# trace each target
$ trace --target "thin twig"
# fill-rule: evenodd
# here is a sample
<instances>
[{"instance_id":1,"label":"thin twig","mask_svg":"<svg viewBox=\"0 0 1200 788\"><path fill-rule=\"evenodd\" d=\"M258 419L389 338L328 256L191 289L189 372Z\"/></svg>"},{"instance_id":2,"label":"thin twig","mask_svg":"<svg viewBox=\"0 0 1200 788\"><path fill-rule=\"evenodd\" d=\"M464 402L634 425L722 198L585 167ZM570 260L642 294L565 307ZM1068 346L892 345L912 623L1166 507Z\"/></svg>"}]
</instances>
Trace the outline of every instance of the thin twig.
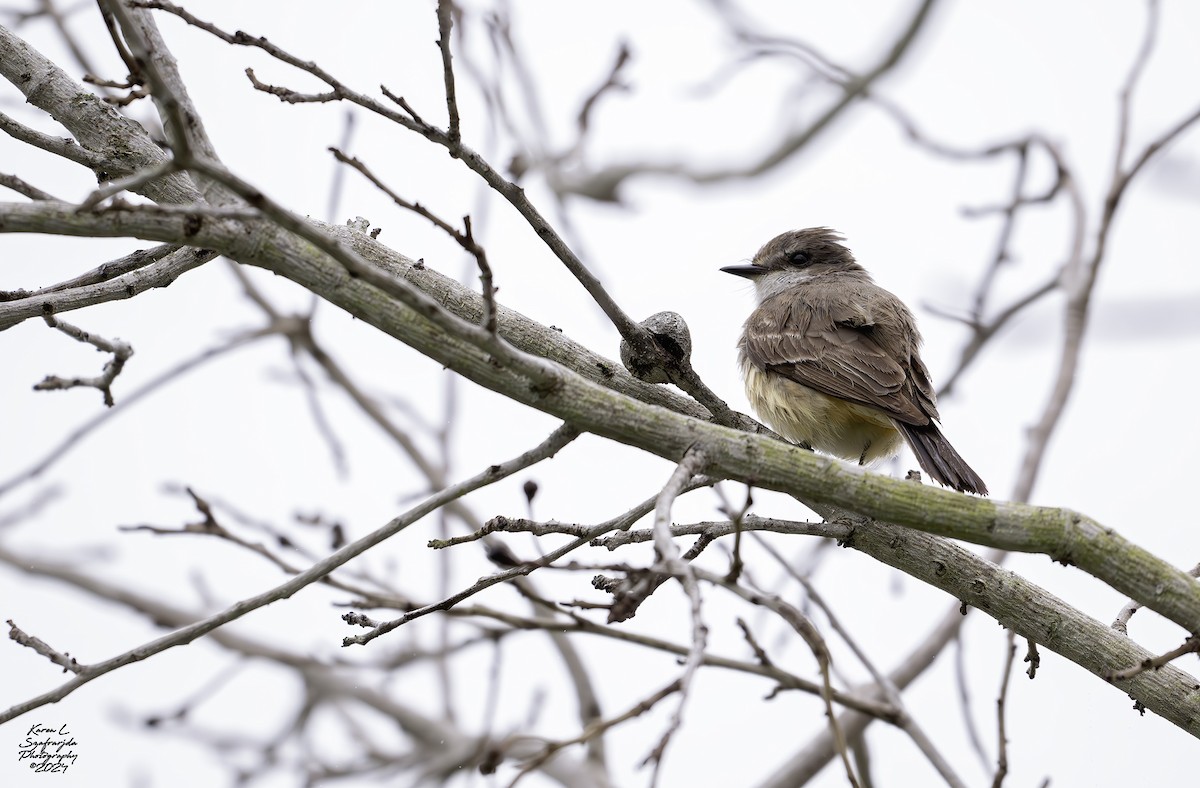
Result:
<instances>
[{"instance_id":1,"label":"thin twig","mask_svg":"<svg viewBox=\"0 0 1200 788\"><path fill-rule=\"evenodd\" d=\"M174 366L123 398L121 402L101 412L79 426L29 468L0 483L0 496L23 483L37 478L80 443L84 438L118 413L124 411L163 386L195 368L267 335L263 333L247 332L217 346L208 349Z\"/></svg>"},{"instance_id":2,"label":"thin twig","mask_svg":"<svg viewBox=\"0 0 1200 788\"><path fill-rule=\"evenodd\" d=\"M991 766L990 759L985 749L977 726L974 719L965 660L966 648L965 639L961 636L954 639L955 647L955 676L958 689L960 711L962 716L962 723L972 747L984 769L990 770Z\"/></svg>"},{"instance_id":3,"label":"thin twig","mask_svg":"<svg viewBox=\"0 0 1200 788\"><path fill-rule=\"evenodd\" d=\"M698 184L710 184L757 177L772 171L796 155L830 127L850 106L871 95L874 84L900 64L929 19L937 0L922 0L900 33L876 64L860 75L844 72L844 79L839 80L843 93L810 123L785 135L763 155L748 165L715 168L699 171L679 163L641 162L627 162L611 165L590 174L586 179L580 177L578 191L585 194L596 189L595 183L604 184L604 192L613 193L623 181L633 178L658 175L678 178Z\"/></svg>"},{"instance_id":4,"label":"thin twig","mask_svg":"<svg viewBox=\"0 0 1200 788\"><path fill-rule=\"evenodd\" d=\"M1176 659L1188 653L1200 653L1200 636L1194 635L1188 638L1178 647L1155 657L1143 660L1137 664L1124 669L1111 672L1105 678L1111 682L1124 681L1137 676L1149 670L1156 670Z\"/></svg>"},{"instance_id":5,"label":"thin twig","mask_svg":"<svg viewBox=\"0 0 1200 788\"><path fill-rule=\"evenodd\" d=\"M103 170L109 168L110 162L98 154L82 146L72 139L52 136L28 127L0 111L0 129L15 139L94 170Z\"/></svg>"},{"instance_id":6,"label":"thin twig","mask_svg":"<svg viewBox=\"0 0 1200 788\"><path fill-rule=\"evenodd\" d=\"M1001 686L997 701L998 754L997 759L997 766L992 783L992 788L1000 788L1008 772L1008 762L1006 724L1006 701L1017 648L1015 643L1016 633L1010 629L1007 634L1008 651L1003 669Z\"/></svg>"},{"instance_id":7,"label":"thin twig","mask_svg":"<svg viewBox=\"0 0 1200 788\"><path fill-rule=\"evenodd\" d=\"M1144 606L1131 598L1121 610L1114 621L1111 625L1113 629L1123 634L1128 634L1128 623L1136 612ZM1193 577L1200 578L1200 563L1197 563L1188 573Z\"/></svg>"},{"instance_id":8,"label":"thin twig","mask_svg":"<svg viewBox=\"0 0 1200 788\"><path fill-rule=\"evenodd\" d=\"M849 756L846 738L832 704L833 691L830 671L831 657L826 643L818 630L800 610L777 596L748 589L721 576L695 569L698 578L725 588L749 602L769 609L786 622L805 642L816 659L822 676L823 688L821 693L830 730L834 739L836 750L840 755L850 784L853 788L860 788Z\"/></svg>"},{"instance_id":9,"label":"thin twig","mask_svg":"<svg viewBox=\"0 0 1200 788\"><path fill-rule=\"evenodd\" d=\"M13 620L9 619L5 622L9 625L9 638L19 644L31 649L45 657L55 664L60 665L65 673L69 672L78 674L84 672L89 667L81 664L67 653L59 652L38 638L27 634L15 624Z\"/></svg>"},{"instance_id":10,"label":"thin twig","mask_svg":"<svg viewBox=\"0 0 1200 788\"><path fill-rule=\"evenodd\" d=\"M610 719L596 721L588 726L577 736L571 739L546 743L543 751L523 764L515 777L508 784L508 788L513 788L525 775L538 768L561 750L572 745L589 742L617 725L637 717L651 710L661 701L673 694L683 691L683 678L674 681L633 706L625 712Z\"/></svg>"},{"instance_id":11,"label":"thin twig","mask_svg":"<svg viewBox=\"0 0 1200 788\"><path fill-rule=\"evenodd\" d=\"M694 677L702 662L707 642L708 630L702 618L702 600L693 565L682 557L670 531L672 509L675 501L694 477L702 472L707 461L705 453L700 447L694 446L686 452L660 494L656 503L653 529L655 545L663 569L679 580L689 601L692 630L692 642L679 683L680 699L658 743L641 763L653 763L652 785L656 785L659 778L666 748L673 736L682 725L684 708L688 699Z\"/></svg>"},{"instance_id":12,"label":"thin twig","mask_svg":"<svg viewBox=\"0 0 1200 788\"><path fill-rule=\"evenodd\" d=\"M105 200L115 196L125 191L137 192L153 182L182 171L182 160L178 158L172 159L133 173L125 177L112 181L96 189L79 204L79 211L92 210Z\"/></svg>"},{"instance_id":13,"label":"thin twig","mask_svg":"<svg viewBox=\"0 0 1200 788\"><path fill-rule=\"evenodd\" d=\"M1026 654L1024 660L1029 666L1026 671L1028 678L1032 680L1035 679L1037 671L1040 666L1040 654L1037 647L1037 642L1031 638L1027 638L1027 645Z\"/></svg>"},{"instance_id":14,"label":"thin twig","mask_svg":"<svg viewBox=\"0 0 1200 788\"><path fill-rule=\"evenodd\" d=\"M487 260L486 254L482 246L478 244L474 238L470 216L463 216L464 232L464 247L475 257L480 273L481 292L484 306L482 323L485 329L494 334L497 330L497 311L495 297L496 289L491 268Z\"/></svg>"},{"instance_id":15,"label":"thin twig","mask_svg":"<svg viewBox=\"0 0 1200 788\"><path fill-rule=\"evenodd\" d=\"M437 12L439 35L438 44L442 60L446 102L448 113L448 127L447 132L450 142L457 144L461 141L459 110L457 104L451 49L451 33L453 25L454 3L450 0L438 0Z\"/></svg>"},{"instance_id":16,"label":"thin twig","mask_svg":"<svg viewBox=\"0 0 1200 788\"><path fill-rule=\"evenodd\" d=\"M590 634L686 658L691 649L691 644L686 646L619 628L595 623L577 614L559 608L558 612L569 617L570 622L556 616L552 619L535 619L517 616L507 612L477 605L456 607L447 612L451 615L465 617L479 616L489 618L519 629L549 629L566 633ZM703 658L704 665L765 677L777 683L781 689L795 690L818 696L824 692L823 684L805 679L778 666L721 657L706 651ZM893 724L897 721L898 710L889 704L854 693L834 689L832 698L838 704ZM377 622L372 621L368 626L374 626Z\"/></svg>"},{"instance_id":17,"label":"thin twig","mask_svg":"<svg viewBox=\"0 0 1200 788\"><path fill-rule=\"evenodd\" d=\"M36 516L45 508L61 496L62 488L56 485L50 485L43 488L33 495L31 499L16 508L0 514L0 531L31 519Z\"/></svg>"},{"instance_id":18,"label":"thin twig","mask_svg":"<svg viewBox=\"0 0 1200 788\"><path fill-rule=\"evenodd\" d=\"M197 535L214 537L232 543L264 558L287 574L296 575L303 571L273 552L260 542L253 542L237 535L221 524L215 517L212 504L189 487L183 489L202 516L202 520L187 523L177 527L166 527L147 524L119 525L118 530L124 532L143 532L163 536ZM319 580L322 584L364 597L380 598L378 592L328 574ZM320 560L309 551L301 549L289 539L288 546L313 562ZM411 604L392 591L389 603L395 605Z\"/></svg>"},{"instance_id":19,"label":"thin twig","mask_svg":"<svg viewBox=\"0 0 1200 788\"><path fill-rule=\"evenodd\" d=\"M159 57L164 53L156 52L134 20L133 11L124 4L123 0L99 0L102 6L119 24L122 39L129 48L131 76L147 86L162 117L164 130L172 153L177 161L189 161L194 151L191 130L199 125L198 115L192 114L190 125L186 119L181 98L164 73L159 70Z\"/></svg>"},{"instance_id":20,"label":"thin twig","mask_svg":"<svg viewBox=\"0 0 1200 788\"><path fill-rule=\"evenodd\" d=\"M343 638L342 646L363 645L412 621L436 612L442 612L450 610L464 600L494 585L519 579L542 567L550 565L562 557L587 544L588 538L575 540L542 556L538 560L524 562L513 568L482 578L472 585L437 602L407 612L402 616L386 622L377 623L369 632L356 636Z\"/></svg>"},{"instance_id":21,"label":"thin twig","mask_svg":"<svg viewBox=\"0 0 1200 788\"><path fill-rule=\"evenodd\" d=\"M463 216L464 231L461 232L419 203L409 201L401 197L387 186L357 157L349 157L336 148L328 148L338 161L355 169L398 205L427 219L454 239L459 245L476 259L480 272L483 302L484 306L482 324L490 333L495 334L497 330L495 288L491 269L484 249L474 238L470 216Z\"/></svg>"},{"instance_id":22,"label":"thin twig","mask_svg":"<svg viewBox=\"0 0 1200 788\"><path fill-rule=\"evenodd\" d=\"M58 201L57 197L34 186L16 175L4 173L0 173L0 185L34 200L43 200Z\"/></svg>"},{"instance_id":23,"label":"thin twig","mask_svg":"<svg viewBox=\"0 0 1200 788\"><path fill-rule=\"evenodd\" d=\"M632 54L626 41L621 41L613 64L605 80L585 98L577 115L576 122L580 146L589 131L592 113L602 97L611 92L629 90L629 86L621 80L621 72L629 62Z\"/></svg>"},{"instance_id":24,"label":"thin twig","mask_svg":"<svg viewBox=\"0 0 1200 788\"><path fill-rule=\"evenodd\" d=\"M811 582L793 569L787 560L765 539L759 533L753 533L754 539L787 573L803 587L808 597L825 615L831 627L843 640L870 674L876 686L883 691L884 697L901 712L896 725L905 732L951 788L966 788L966 783L957 775L947 759L939 752L920 725L908 713L899 690L886 674L879 670L859 644L842 625L839 618ZM865 782L866 777L860 773Z\"/></svg>"},{"instance_id":25,"label":"thin twig","mask_svg":"<svg viewBox=\"0 0 1200 788\"><path fill-rule=\"evenodd\" d=\"M63 378L56 376L48 376L32 388L39 391L64 390L76 387L88 387L97 389L102 393L105 405L111 408L115 405L111 389L112 384L134 352L132 346L119 340L108 340L103 337L85 331L75 326L59 320L51 312L42 315L47 325L60 331L82 343L89 344L103 352L112 353L112 359L105 364L99 376L88 378Z\"/></svg>"},{"instance_id":26,"label":"thin twig","mask_svg":"<svg viewBox=\"0 0 1200 788\"><path fill-rule=\"evenodd\" d=\"M724 494L723 488L719 486L714 488L721 502L720 512L729 518L734 530L734 542L729 573L729 580L736 583L744 567L741 551L742 535L743 530L741 526L744 519L753 505L753 487L747 484L745 501L741 507L736 509L730 505Z\"/></svg>"},{"instance_id":27,"label":"thin twig","mask_svg":"<svg viewBox=\"0 0 1200 788\"><path fill-rule=\"evenodd\" d=\"M442 549L482 539L494 533L503 532L521 533L526 532L538 536L550 534L563 534L578 538L590 539L593 546L605 546L612 550L615 546L608 546L600 537L614 531L619 532L611 538L617 538L626 533L639 533L641 538L631 539L627 542L651 541L654 537L652 528L639 532L628 532L629 527L656 508L657 496L652 496L640 502L621 514L597 525L588 525L553 522L543 523L525 519L500 516L494 517L473 533L444 540L430 540L427 545L430 549ZM683 493L715 484L716 480L711 477L701 476L690 481L683 489ZM701 534L703 529L676 531L680 527L672 526L672 535Z\"/></svg>"},{"instance_id":28,"label":"thin twig","mask_svg":"<svg viewBox=\"0 0 1200 788\"><path fill-rule=\"evenodd\" d=\"M0 292L0 301L10 301L29 298L40 298L44 296L109 281L115 278L144 268L163 259L181 247L164 244L150 249L140 249L122 257L106 262L91 270L67 280L33 291Z\"/></svg>"},{"instance_id":29,"label":"thin twig","mask_svg":"<svg viewBox=\"0 0 1200 788\"><path fill-rule=\"evenodd\" d=\"M291 89L259 81L253 68L246 67L244 73L254 89L267 94L275 96L285 103L293 104L312 103L326 103L339 101L345 96L342 92L336 89L332 91L321 93L302 93Z\"/></svg>"},{"instance_id":30,"label":"thin twig","mask_svg":"<svg viewBox=\"0 0 1200 788\"><path fill-rule=\"evenodd\" d=\"M1113 160L1112 181L1114 184L1125 176L1122 170L1132 124L1132 102L1134 92L1153 53L1159 26L1160 5L1158 0L1146 0L1146 14L1145 29L1142 40L1119 94L1118 103L1118 130L1116 147Z\"/></svg>"},{"instance_id":31,"label":"thin twig","mask_svg":"<svg viewBox=\"0 0 1200 788\"><path fill-rule=\"evenodd\" d=\"M1050 279L1041 285L1032 289L1025 295L1012 301L1007 307L985 322L972 319L969 323L973 333L960 352L958 361L937 392L938 397L949 396L962 376L976 359L986 343L990 340L1015 317L1031 306L1060 288L1061 272L1056 271ZM929 311L941 314L936 308L926 306Z\"/></svg>"},{"instance_id":32,"label":"thin twig","mask_svg":"<svg viewBox=\"0 0 1200 788\"><path fill-rule=\"evenodd\" d=\"M332 223L338 221L338 214L344 192L344 168L334 166L329 192L326 214L326 220ZM356 115L353 108L347 108L344 114L344 122L341 140L337 146L339 150L348 150L354 137L356 126Z\"/></svg>"}]
</instances>

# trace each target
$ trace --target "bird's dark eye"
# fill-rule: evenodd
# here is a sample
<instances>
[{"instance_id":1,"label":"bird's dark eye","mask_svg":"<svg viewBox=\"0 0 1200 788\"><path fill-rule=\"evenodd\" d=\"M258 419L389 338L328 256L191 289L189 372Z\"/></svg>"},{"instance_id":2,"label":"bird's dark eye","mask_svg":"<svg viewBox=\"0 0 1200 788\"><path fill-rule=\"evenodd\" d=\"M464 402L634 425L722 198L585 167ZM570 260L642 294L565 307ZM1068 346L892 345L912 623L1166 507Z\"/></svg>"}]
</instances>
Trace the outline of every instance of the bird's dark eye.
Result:
<instances>
[{"instance_id":1,"label":"bird's dark eye","mask_svg":"<svg viewBox=\"0 0 1200 788\"><path fill-rule=\"evenodd\" d=\"M806 251L802 250L795 250L788 253L787 258L793 265L802 266L806 266L812 263L810 254Z\"/></svg>"}]
</instances>

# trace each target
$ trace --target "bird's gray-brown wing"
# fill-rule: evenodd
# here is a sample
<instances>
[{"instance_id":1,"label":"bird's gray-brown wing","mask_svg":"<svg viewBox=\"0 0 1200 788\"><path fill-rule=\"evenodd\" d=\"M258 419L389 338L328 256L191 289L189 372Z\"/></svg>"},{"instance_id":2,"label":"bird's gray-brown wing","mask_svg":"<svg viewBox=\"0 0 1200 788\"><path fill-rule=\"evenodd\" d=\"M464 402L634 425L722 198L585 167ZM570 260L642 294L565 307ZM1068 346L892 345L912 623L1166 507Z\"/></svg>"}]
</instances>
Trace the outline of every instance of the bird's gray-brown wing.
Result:
<instances>
[{"instance_id":1,"label":"bird's gray-brown wing","mask_svg":"<svg viewBox=\"0 0 1200 788\"><path fill-rule=\"evenodd\" d=\"M809 291L810 299L791 292L772 298L755 311L746 325L742 345L751 362L825 394L879 409L899 422L923 426L938 416L927 371L916 354L915 341L893 322L878 319L853 291L836 293L825 288ZM814 282L804 289L820 287Z\"/></svg>"}]
</instances>

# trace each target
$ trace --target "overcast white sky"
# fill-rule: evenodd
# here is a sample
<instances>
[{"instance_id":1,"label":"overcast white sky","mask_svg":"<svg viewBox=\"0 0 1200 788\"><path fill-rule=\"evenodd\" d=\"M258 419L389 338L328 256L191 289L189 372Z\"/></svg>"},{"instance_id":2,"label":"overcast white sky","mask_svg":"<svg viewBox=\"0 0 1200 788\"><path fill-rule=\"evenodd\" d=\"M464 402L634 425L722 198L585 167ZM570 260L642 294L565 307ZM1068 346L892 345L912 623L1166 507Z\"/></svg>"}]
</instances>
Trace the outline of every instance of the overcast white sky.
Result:
<instances>
[{"instance_id":1,"label":"overcast white sky","mask_svg":"<svg viewBox=\"0 0 1200 788\"><path fill-rule=\"evenodd\" d=\"M925 360L937 381L950 371L967 334L924 307L964 312L994 245L997 219L967 220L961 208L1001 203L1011 186L1012 158L969 164L941 161L909 145L885 113L866 105L844 116L815 144L768 176L703 189L666 177L630 181L619 205L571 202L572 239L619 303L636 319L670 308L690 323L697 370L715 391L746 411L732 346L753 299L745 283L718 272L786 228L835 226L877 281L915 307L926 338ZM0 499L0 517L55 484L63 494L41 519L3 534L15 548L80 560L88 570L195 608L216 609L279 582L275 570L224 545L113 533L119 523L181 524L194 513L166 484L189 484L263 519L284 523L297 511L341 517L355 537L391 518L423 490L407 464L336 394L324 401L348 451L349 476L339 476L277 343L237 353L174 384L105 427L40 481ZM1184 407L1195 398L1200 339L1200 268L1195 263L1200 137L1195 131L1173 146L1126 195L1097 290L1090 335L1073 398L1048 454L1033 502L1080 510L1181 567L1200 561L1200 532L1185 505L1195 477L1196 421ZM734 52L704 2L514 2L515 33L539 88L542 115L555 145L569 143L578 102L606 75L620 38L631 43L630 92L605 98L586 155L591 165L658 157L708 167L753 161L782 132L815 116L831 94L790 60L733 69ZM1092 229L1112 163L1118 90L1142 37L1143 3L942 3L901 67L876 88L942 142L972 149L1036 130L1058 143L1084 184ZM253 65L260 79L312 91L313 79L163 17L160 23L225 164L298 212L340 221L360 214L384 230L379 240L451 276L472 270L455 245L349 173L337 217L326 216L333 161L325 149L343 137L343 112L326 106L287 106L250 89L241 70ZM1037 680L1013 677L1008 786L1173 784L1194 771L1196 740L1162 720L1132 712L1129 698L1046 650ZM503 303L616 359L618 335L528 227L457 162L403 129L360 115L351 149L400 192L451 218L472 212L482 230ZM224 651L197 645L112 673L34 718L71 724L80 742L80 765L55 785L211 786L224 776L207 751L170 736L141 737L137 717L173 708L230 664ZM432 3L191 3L188 8L226 28L261 34L367 93L384 83L432 119L444 110ZM1000 499L1008 497L1025 449L1026 431L1045 407L1061 334L1061 297L1038 306L996 340L941 409L946 433ZM764 704L765 681L705 671L665 768L665 785L752 785L825 724L812 699L784 696ZM117 400L187 356L259 320L222 263L213 263L164 290L64 317L92 331L129 340L137 351L115 389ZM0 481L21 470L103 406L94 391L32 393L31 385L48 374L94 374L101 357L32 320L0 335ZM658 490L671 465L586 437L554 460L470 499L482 516L525 513L521 481L538 479L537 517L598 523ZM890 668L954 602L851 551L839 551L818 574L821 590L883 668ZM0 613L83 661L99 661L156 636L152 626L43 582L0 570ZM851 69L875 63L912 3L743 3L763 27L806 40ZM1131 146L1136 151L1198 105L1200 5L1165 1L1160 36L1137 96ZM448 376L438 365L322 305L316 330L370 389L404 397L434 423L441 419ZM456 479L535 445L555 422L462 383L454 435ZM0 289L43 287L146 244L0 235ZM235 624L233 630L342 657L336 594L314 589ZM964 739L950 660L945 657L905 696L910 709L972 786L990 781ZM1067 209L1062 205L1025 214L996 294L999 303L1043 280L1067 253ZM196 722L226 725L230 711L258 732L285 718L290 685L252 665L202 709ZM975 613L965 629L975 716L994 753L993 708L1005 638L993 620ZM1016 557L1007 566L1107 623L1125 601L1098 581L1039 556ZM608 709L620 710L670 679L670 660L631 672L629 651L591 640L582 644L609 688ZM492 62L477 24L459 57L464 137L499 164L513 153L491 130L465 64ZM0 137L0 167L67 199L82 199L92 186L88 174L42 158ZM934 785L937 777L903 735L879 723L870 728L880 786ZM0 708L56 686L64 677L29 650L0 644ZM417 586L433 572L422 544L437 532L430 522L365 558L370 567L396 566ZM646 782L636 764L660 734L664 713L616 734L612 760L621 786ZM686 638L686 609L668 594L629 625ZM70 22L112 78L122 77L93 8ZM15 747L26 717L0 730L0 783L46 785L17 770ZM544 668L507 658L515 725ZM1130 633L1152 651L1175 647L1185 634L1142 613ZM706 614L721 647L739 654L729 601L712 592ZM53 30L38 21L17 32L74 72ZM62 134L4 85L0 108L28 124ZM676 520L714 516L715 497L702 491L680 501ZM305 309L309 294L258 274L282 305ZM793 501L760 494L757 513L803 518ZM594 597L581 575L551 586L565 599ZM524 184L548 216L559 218L545 186L536 177ZM767 644L815 676L804 647ZM545 718L571 720L570 698L549 697ZM460 697L484 686L489 656L482 654ZM488 571L473 553L457 571L461 585ZM830 767L814 784L844 785L842 772ZM420 632L373 644L397 651ZM416 685L404 697L435 708ZM782 548L798 556L812 546L795 540ZM1052 174L1041 159L1033 164L1047 185Z\"/></svg>"}]
</instances>

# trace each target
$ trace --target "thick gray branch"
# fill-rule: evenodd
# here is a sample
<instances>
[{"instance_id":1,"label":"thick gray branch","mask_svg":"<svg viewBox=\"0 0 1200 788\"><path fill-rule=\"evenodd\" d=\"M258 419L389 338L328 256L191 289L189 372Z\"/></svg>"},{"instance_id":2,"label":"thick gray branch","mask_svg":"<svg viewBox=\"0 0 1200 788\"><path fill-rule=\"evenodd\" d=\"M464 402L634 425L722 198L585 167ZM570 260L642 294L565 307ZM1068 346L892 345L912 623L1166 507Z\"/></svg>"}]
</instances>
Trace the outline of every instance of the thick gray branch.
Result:
<instances>
[{"instance_id":1,"label":"thick gray branch","mask_svg":"<svg viewBox=\"0 0 1200 788\"><path fill-rule=\"evenodd\" d=\"M6 28L0 25L0 74L22 92L29 103L43 110L66 128L83 148L99 156L107 165L94 171L101 182L127 176L165 162L169 159L141 125L122 115L93 93L82 88L69 75ZM150 182L139 192L156 201L171 203L190 203L203 202L199 193L187 174L177 173Z\"/></svg>"}]
</instances>

